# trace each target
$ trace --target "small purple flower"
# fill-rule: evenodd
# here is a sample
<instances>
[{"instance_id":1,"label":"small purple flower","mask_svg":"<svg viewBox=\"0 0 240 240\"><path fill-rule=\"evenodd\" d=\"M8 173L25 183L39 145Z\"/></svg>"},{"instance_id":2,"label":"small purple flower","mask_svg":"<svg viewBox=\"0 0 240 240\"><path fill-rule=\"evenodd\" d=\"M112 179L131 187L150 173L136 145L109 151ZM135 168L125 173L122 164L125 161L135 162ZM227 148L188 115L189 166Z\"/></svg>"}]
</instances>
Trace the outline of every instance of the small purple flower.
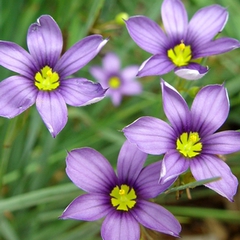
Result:
<instances>
[{"instance_id":1,"label":"small purple flower","mask_svg":"<svg viewBox=\"0 0 240 240\"><path fill-rule=\"evenodd\" d=\"M61 32L56 22L49 15L43 15L38 19L37 23L32 24L29 28L27 36L27 43L30 54L18 45L14 43L5 41L0 41L0 65L21 75L12 76L0 82L0 116L10 118L12 118L20 114L35 103L38 111L51 134L54 137L63 129L67 121L67 108L66 104L73 106L84 106L101 100L104 96L105 91L100 84L96 84L84 78L66 78L77 71L87 64L101 49L106 44L107 40L103 40L101 35L93 35L85 38L78 42L60 57L63 45L63 40Z\"/></svg>"},{"instance_id":2,"label":"small purple flower","mask_svg":"<svg viewBox=\"0 0 240 240\"><path fill-rule=\"evenodd\" d=\"M75 185L87 192L73 200L65 210L60 218L65 219L72 219L88 221L94 221L99 219L105 217L102 225L101 232L102 238L106 240L127 240L140 240L140 230L139 223L145 227L150 229L172 235L177 237L181 229L180 224L171 213L159 205L147 200L155 197L167 189L174 181L169 181L163 184L158 184L159 172L161 165L160 161L143 168L147 155L139 150L135 145L126 141L123 145L118 156L117 171L117 176L107 159L94 149L88 148L82 148L73 150L69 152L66 160L67 164L66 171L69 177Z\"/></svg>"},{"instance_id":3,"label":"small purple flower","mask_svg":"<svg viewBox=\"0 0 240 240\"><path fill-rule=\"evenodd\" d=\"M196 180L202 180L214 177L221 177L221 180L206 184L206 186L232 201L237 189L238 181L236 177L232 174L230 169L226 163L217 155L229 154L240 150L240 132L234 131L229 131L215 132L225 121L229 112L229 101L227 91L223 85L209 85L201 89L196 96L193 102L190 111L186 102L178 92L170 85L162 81L161 83L163 99L163 105L164 111L171 125L159 119L152 117L142 117L123 129L123 131L128 140L136 144L144 152L156 155L166 153L164 157L160 174L160 182L163 183L176 177L180 174L184 172L190 167L192 173Z\"/></svg>"},{"instance_id":4,"label":"small purple flower","mask_svg":"<svg viewBox=\"0 0 240 240\"><path fill-rule=\"evenodd\" d=\"M120 104L123 95L135 95L141 93L142 90L141 85L135 78L138 71L138 66L129 66L121 70L121 64L120 60L116 54L112 53L108 53L102 60L102 68L98 66L94 66L90 68L90 73L96 78L103 88L108 88L108 91L106 92L106 96L110 96L114 105L117 106Z\"/></svg>"},{"instance_id":5,"label":"small purple flower","mask_svg":"<svg viewBox=\"0 0 240 240\"><path fill-rule=\"evenodd\" d=\"M174 70L176 75L189 80L195 80L200 78L206 74L209 68L200 65L198 62L201 58L230 51L240 46L239 41L231 38L223 38L213 39L224 27L228 18L228 13L226 9L216 4L201 9L194 15L189 23L187 13L182 2L179 0L164 0L161 10L162 19L166 35L157 23L144 16L137 16L131 17L125 22L129 33L133 40L143 49L153 55L143 63L138 72L138 76L162 75Z\"/></svg>"}]
</instances>

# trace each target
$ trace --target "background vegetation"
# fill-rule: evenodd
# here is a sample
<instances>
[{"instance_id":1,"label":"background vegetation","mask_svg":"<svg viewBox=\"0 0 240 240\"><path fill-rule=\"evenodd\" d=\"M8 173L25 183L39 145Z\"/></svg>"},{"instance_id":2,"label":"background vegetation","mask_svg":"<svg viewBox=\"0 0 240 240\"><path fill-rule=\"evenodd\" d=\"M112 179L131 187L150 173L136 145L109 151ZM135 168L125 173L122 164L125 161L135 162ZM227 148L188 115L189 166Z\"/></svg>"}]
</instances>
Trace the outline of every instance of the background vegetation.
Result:
<instances>
[{"instance_id":1,"label":"background vegetation","mask_svg":"<svg viewBox=\"0 0 240 240\"><path fill-rule=\"evenodd\" d=\"M61 133L54 139L50 135L34 106L19 116L13 119L0 118L0 240L43 240L47 239L68 240L82 239L87 240L101 239L99 232L102 221L92 222L86 222L58 219L64 209L74 198L83 193L68 178L65 173L65 160L67 151L77 148L87 146L94 148L100 152L115 166L119 150L125 138L120 130L138 117L147 115L165 119L162 107L159 77L147 77L139 79L145 89L140 96L125 97L120 107L114 107L109 98L104 98L101 102L81 108L68 107L69 113L68 123ZM101 34L111 39L97 57L75 75L93 80L87 69L92 65L101 64L101 59L104 54L110 51L114 52L120 56L123 67L135 64L139 65L151 55L138 47L130 37L124 25L117 25L114 19L118 13L125 12L130 16L137 15L145 15L161 24L160 9L163 0L148 1L144 0L31 0L0 0L0 39L17 43L26 49L26 36L29 25L34 22L43 14L50 14L60 26L64 37L64 52L76 42L86 36L95 33ZM239 239L240 225L240 193L236 194L235 203L230 203L207 188L201 186L190 190L192 199L188 199L186 191L181 192L181 196L177 201L176 196L179 192L174 192L160 196L155 200L170 210L179 220L183 227L182 236L193 234L204 236L211 234L218 235L221 228L225 234L221 233L222 239ZM193 96L188 93L192 86L203 86L207 84L225 83L229 93L231 109L228 119L224 125L224 129L240 129L240 64L239 49L216 57L210 57L206 62L210 69L209 73L201 80L190 82L181 81L181 86L172 72L162 78L178 88L190 104ZM183 0L190 18L199 8L217 3L229 9L229 19L221 35L240 39L239 23L240 19L240 2L235 0ZM227 157L227 161L236 177L240 177L239 153ZM0 81L14 73L0 67ZM143 235L143 239L160 239L156 233L149 231ZM160 160L162 156L149 156L148 162ZM161 239L175 239L164 235Z\"/></svg>"}]
</instances>

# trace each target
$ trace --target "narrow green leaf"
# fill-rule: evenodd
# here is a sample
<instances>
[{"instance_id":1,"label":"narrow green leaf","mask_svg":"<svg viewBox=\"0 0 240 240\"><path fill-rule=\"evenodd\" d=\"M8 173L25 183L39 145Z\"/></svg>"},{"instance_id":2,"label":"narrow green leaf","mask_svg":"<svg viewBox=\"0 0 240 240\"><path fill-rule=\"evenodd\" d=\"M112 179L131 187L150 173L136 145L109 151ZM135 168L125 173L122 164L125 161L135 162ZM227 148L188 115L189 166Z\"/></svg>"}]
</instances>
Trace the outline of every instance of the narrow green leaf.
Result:
<instances>
[{"instance_id":1,"label":"narrow green leaf","mask_svg":"<svg viewBox=\"0 0 240 240\"><path fill-rule=\"evenodd\" d=\"M187 184L172 188L164 192L166 193L166 194L177 191L183 190L189 188L194 188L198 186L206 184L212 182L222 179L219 177L213 177L215 178L211 178L203 180L192 182Z\"/></svg>"}]
</instances>

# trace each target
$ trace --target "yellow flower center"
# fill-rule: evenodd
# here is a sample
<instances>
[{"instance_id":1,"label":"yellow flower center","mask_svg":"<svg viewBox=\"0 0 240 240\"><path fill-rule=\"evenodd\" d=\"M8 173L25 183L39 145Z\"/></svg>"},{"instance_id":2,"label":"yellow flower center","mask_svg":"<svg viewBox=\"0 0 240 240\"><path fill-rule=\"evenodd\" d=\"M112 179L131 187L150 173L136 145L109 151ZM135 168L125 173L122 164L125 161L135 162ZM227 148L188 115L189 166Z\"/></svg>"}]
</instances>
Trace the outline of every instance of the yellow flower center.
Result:
<instances>
[{"instance_id":1,"label":"yellow flower center","mask_svg":"<svg viewBox=\"0 0 240 240\"><path fill-rule=\"evenodd\" d=\"M35 85L39 90L46 91L50 91L54 90L58 88L60 84L59 81L59 76L57 72L52 72L52 70L49 66L45 66L45 67L40 70L42 71L37 72L35 76Z\"/></svg>"},{"instance_id":2,"label":"yellow flower center","mask_svg":"<svg viewBox=\"0 0 240 240\"><path fill-rule=\"evenodd\" d=\"M130 187L126 185L121 185L121 188L118 186L115 187L110 194L111 198L111 203L117 210L128 211L135 206L137 197L135 192L133 188L130 189Z\"/></svg>"},{"instance_id":3,"label":"yellow flower center","mask_svg":"<svg viewBox=\"0 0 240 240\"><path fill-rule=\"evenodd\" d=\"M121 83L121 82L119 78L115 76L111 77L109 80L109 84L110 88L116 89L120 87Z\"/></svg>"},{"instance_id":4,"label":"yellow flower center","mask_svg":"<svg viewBox=\"0 0 240 240\"><path fill-rule=\"evenodd\" d=\"M182 134L181 134L176 143L177 147L177 150L186 157L188 158L192 158L200 154L202 150L202 143L200 142L201 138L200 138L198 133L196 132L192 132L188 133L186 132Z\"/></svg>"},{"instance_id":5,"label":"yellow flower center","mask_svg":"<svg viewBox=\"0 0 240 240\"><path fill-rule=\"evenodd\" d=\"M182 66L188 65L189 61L190 61L192 56L191 47L190 45L186 46L182 40L180 44L175 46L173 49L169 49L167 52L168 57L170 58L175 65L179 67Z\"/></svg>"}]
</instances>

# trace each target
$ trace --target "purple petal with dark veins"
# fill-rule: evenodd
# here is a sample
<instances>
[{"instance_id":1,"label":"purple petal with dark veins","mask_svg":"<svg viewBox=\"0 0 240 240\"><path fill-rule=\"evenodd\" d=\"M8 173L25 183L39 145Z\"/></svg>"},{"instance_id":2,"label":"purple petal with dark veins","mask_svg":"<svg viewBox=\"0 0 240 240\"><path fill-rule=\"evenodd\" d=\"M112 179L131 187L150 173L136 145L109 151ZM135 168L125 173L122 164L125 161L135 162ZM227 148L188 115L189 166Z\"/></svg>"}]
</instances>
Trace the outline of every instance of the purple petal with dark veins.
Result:
<instances>
[{"instance_id":1,"label":"purple petal with dark veins","mask_svg":"<svg viewBox=\"0 0 240 240\"><path fill-rule=\"evenodd\" d=\"M193 49L197 48L206 43L212 40L224 27L228 19L228 14L227 9L215 4L207 7L205 7L196 12L190 21L188 27L188 33L186 38L190 44L193 48Z\"/></svg>"},{"instance_id":2,"label":"purple petal with dark veins","mask_svg":"<svg viewBox=\"0 0 240 240\"><path fill-rule=\"evenodd\" d=\"M38 67L41 68L45 67L46 65L53 69L60 56L62 50L63 42L61 31L59 27L52 17L48 15L42 15L37 21L37 23L33 23L29 28L27 36L27 42L28 48L31 54L38 64Z\"/></svg>"},{"instance_id":3,"label":"purple petal with dark veins","mask_svg":"<svg viewBox=\"0 0 240 240\"><path fill-rule=\"evenodd\" d=\"M107 215L107 216L103 222L101 230L101 235L104 240L139 240L140 238L140 227L138 223L135 219L131 214L132 213L116 211L115 208L111 213Z\"/></svg>"},{"instance_id":4,"label":"purple petal with dark veins","mask_svg":"<svg viewBox=\"0 0 240 240\"><path fill-rule=\"evenodd\" d=\"M95 150L91 148L78 148L80 149L75 149L69 152L66 159L67 169L66 167L66 172L68 176L75 185L80 188L87 192L92 193L109 194L110 192L118 183L116 176L112 167L106 158L99 153Z\"/></svg>"},{"instance_id":5,"label":"purple petal with dark veins","mask_svg":"<svg viewBox=\"0 0 240 240\"><path fill-rule=\"evenodd\" d=\"M111 211L111 207L109 199L109 196L108 196L104 194L84 194L74 199L68 206L60 217L62 219L71 219L89 221L95 221L104 217Z\"/></svg>"},{"instance_id":6,"label":"purple petal with dark veins","mask_svg":"<svg viewBox=\"0 0 240 240\"><path fill-rule=\"evenodd\" d=\"M222 155L233 153L239 151L240 151L240 132L234 131L221 131L223 132L219 132L206 136L203 140L202 138L203 148L203 153L214 154L224 154Z\"/></svg>"},{"instance_id":7,"label":"purple petal with dark veins","mask_svg":"<svg viewBox=\"0 0 240 240\"><path fill-rule=\"evenodd\" d=\"M189 164L190 160L189 160L184 157L176 150L173 150L166 153L162 161L162 166L160 174L159 183L162 184L166 183L166 182L176 178L177 177L181 174L185 172L189 167Z\"/></svg>"},{"instance_id":8,"label":"purple petal with dark veins","mask_svg":"<svg viewBox=\"0 0 240 240\"><path fill-rule=\"evenodd\" d=\"M181 225L173 215L173 214L158 204L143 200L138 200L137 206L132 210L132 213L138 222L145 227L156 231L171 235L172 236L179 237L179 234L181 230Z\"/></svg>"},{"instance_id":9,"label":"purple petal with dark veins","mask_svg":"<svg viewBox=\"0 0 240 240\"><path fill-rule=\"evenodd\" d=\"M22 113L23 112L35 103L38 90L33 86L33 82L21 76L12 76L0 82L0 116L8 118L12 118Z\"/></svg>"},{"instance_id":10,"label":"purple petal with dark veins","mask_svg":"<svg viewBox=\"0 0 240 240\"><path fill-rule=\"evenodd\" d=\"M240 43L238 40L231 38L223 37L225 38L220 38L200 45L194 53L194 58L198 58L205 57L213 55L221 54L232 50L240 47Z\"/></svg>"},{"instance_id":11,"label":"purple petal with dark veins","mask_svg":"<svg viewBox=\"0 0 240 240\"><path fill-rule=\"evenodd\" d=\"M126 22L126 26L129 33L131 37L137 44L140 47L144 50L152 54L155 54L164 53L168 45L168 40L166 36L162 30L157 23L150 19L144 16L133 16L135 17L130 17Z\"/></svg>"},{"instance_id":12,"label":"purple petal with dark veins","mask_svg":"<svg viewBox=\"0 0 240 240\"><path fill-rule=\"evenodd\" d=\"M186 131L189 131L189 129L191 121L191 116L190 111L186 102L176 89L174 88L169 84L162 80L161 81L162 95L163 101L163 105L164 111L168 119L178 135Z\"/></svg>"},{"instance_id":13,"label":"purple petal with dark veins","mask_svg":"<svg viewBox=\"0 0 240 240\"><path fill-rule=\"evenodd\" d=\"M141 151L151 154L157 155L162 154L166 152L171 149L175 148L176 141L176 137L173 129L165 122L157 118L151 117L145 116L147 117L142 117L138 119L131 124L127 126L123 130L124 134L129 141L136 144Z\"/></svg>"},{"instance_id":14,"label":"purple petal with dark veins","mask_svg":"<svg viewBox=\"0 0 240 240\"><path fill-rule=\"evenodd\" d=\"M225 197L230 201L233 201L233 197L236 193L238 184L238 181L236 177L232 174L231 170L225 162L219 158L213 155L201 154L200 157L196 157L195 159L191 160L190 165L191 170L194 177L197 181L215 177L221 177L221 179L214 182L209 183L205 185L219 194Z\"/></svg>"},{"instance_id":15,"label":"purple petal with dark veins","mask_svg":"<svg viewBox=\"0 0 240 240\"><path fill-rule=\"evenodd\" d=\"M222 85L209 85L204 87L199 91L194 100L192 104L191 111L192 117L193 131L196 131L200 133L200 137L204 137L205 135L209 135L215 132L225 121L228 115L230 106L227 92L226 88Z\"/></svg>"},{"instance_id":16,"label":"purple petal with dark veins","mask_svg":"<svg viewBox=\"0 0 240 240\"><path fill-rule=\"evenodd\" d=\"M162 55L156 54L158 55L154 55L142 63L137 74L138 77L150 76L157 75L163 75L173 70L175 66L166 55Z\"/></svg>"},{"instance_id":17,"label":"purple petal with dark veins","mask_svg":"<svg viewBox=\"0 0 240 240\"><path fill-rule=\"evenodd\" d=\"M46 126L53 137L57 137L55 136L63 129L67 122L68 116L67 111L67 107L63 97L62 98L61 94L56 91L50 91L52 92L44 91L39 91L39 92L36 99L36 105L37 109L43 120Z\"/></svg>"},{"instance_id":18,"label":"purple petal with dark veins","mask_svg":"<svg viewBox=\"0 0 240 240\"><path fill-rule=\"evenodd\" d=\"M145 199L149 199L154 198L158 195L165 191L174 183L176 179L174 178L167 182L163 184L159 183L159 177L162 166L162 161L158 161L149 165L142 169L142 170L134 186L134 187L137 192L139 198Z\"/></svg>"},{"instance_id":19,"label":"purple petal with dark veins","mask_svg":"<svg viewBox=\"0 0 240 240\"><path fill-rule=\"evenodd\" d=\"M188 23L188 19L186 10L183 4L180 0L164 0L162 4L161 10L161 14L164 27L165 31L166 31L169 37L170 41L174 42L179 41L180 45L180 41L185 39Z\"/></svg>"},{"instance_id":20,"label":"purple petal with dark veins","mask_svg":"<svg viewBox=\"0 0 240 240\"><path fill-rule=\"evenodd\" d=\"M36 65L36 63L30 54L25 50L18 45L14 43L10 42L0 41L0 65L10 70L20 74L30 79L31 80L33 80L34 76L34 75L38 69Z\"/></svg>"},{"instance_id":21,"label":"purple petal with dark veins","mask_svg":"<svg viewBox=\"0 0 240 240\"><path fill-rule=\"evenodd\" d=\"M139 174L142 169L147 157L147 154L139 150L135 144L128 142L130 141L125 141L120 151L118 158L117 166L117 170L118 176L120 183L124 183L129 185L132 186L136 180L139 175Z\"/></svg>"},{"instance_id":22,"label":"purple petal with dark veins","mask_svg":"<svg viewBox=\"0 0 240 240\"><path fill-rule=\"evenodd\" d=\"M57 63L54 69L54 71L58 72L60 74L61 78L64 78L76 72L82 68L83 67L98 54L102 47L107 43L108 39L103 39L101 35L93 35L86 37L78 42L74 45L68 50L63 55Z\"/></svg>"},{"instance_id":23,"label":"purple petal with dark veins","mask_svg":"<svg viewBox=\"0 0 240 240\"><path fill-rule=\"evenodd\" d=\"M61 84L59 88L59 91L63 97L66 103L72 106L83 106L97 102L104 98L106 90L102 88L102 87L99 83L95 83L86 79L82 78L72 78L61 81Z\"/></svg>"}]
</instances>

